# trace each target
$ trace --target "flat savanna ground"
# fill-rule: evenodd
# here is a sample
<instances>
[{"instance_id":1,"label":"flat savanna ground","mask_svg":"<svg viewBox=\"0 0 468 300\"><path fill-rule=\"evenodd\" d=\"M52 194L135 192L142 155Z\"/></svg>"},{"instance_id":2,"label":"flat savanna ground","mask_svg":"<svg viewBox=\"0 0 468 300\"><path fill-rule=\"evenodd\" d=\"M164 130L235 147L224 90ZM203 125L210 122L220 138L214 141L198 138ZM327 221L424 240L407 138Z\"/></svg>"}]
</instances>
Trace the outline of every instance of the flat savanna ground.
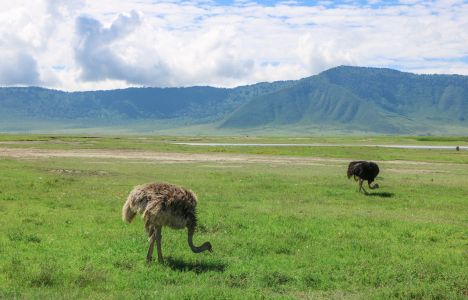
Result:
<instances>
[{"instance_id":1,"label":"flat savanna ground","mask_svg":"<svg viewBox=\"0 0 468 300\"><path fill-rule=\"evenodd\" d=\"M212 299L237 298L418 299L466 299L468 295L467 241L468 209L468 151L397 149L358 146L362 144L468 145L467 138L398 137L344 138L168 137L105 137L0 135L0 298L41 299L99 298ZM148 243L140 217L130 224L123 223L120 216L123 203L134 185L155 181L175 183L191 189L198 195L199 227L195 237L195 245L208 240L213 244L213 253L193 254L186 243L186 230L163 229L162 245L166 263L146 265L145 259ZM348 161L358 159L378 161L381 170L378 190L368 190L370 195L358 194L356 182L345 177ZM281 143L349 143L357 146L337 147L228 147L188 146L172 144L181 141Z\"/></svg>"}]
</instances>

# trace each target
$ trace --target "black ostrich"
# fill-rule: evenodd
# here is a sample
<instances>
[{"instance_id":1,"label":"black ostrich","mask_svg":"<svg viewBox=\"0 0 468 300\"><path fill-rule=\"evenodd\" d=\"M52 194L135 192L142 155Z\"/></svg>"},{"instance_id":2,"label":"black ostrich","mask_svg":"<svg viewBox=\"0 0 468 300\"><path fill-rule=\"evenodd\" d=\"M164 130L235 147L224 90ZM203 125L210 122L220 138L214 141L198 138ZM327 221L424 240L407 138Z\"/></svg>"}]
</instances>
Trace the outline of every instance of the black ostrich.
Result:
<instances>
[{"instance_id":1,"label":"black ostrich","mask_svg":"<svg viewBox=\"0 0 468 300\"><path fill-rule=\"evenodd\" d=\"M375 183L372 187L371 184L375 179L379 173L379 168L377 164L373 162L361 161L351 161L348 166L347 175L350 179L352 175L356 181L359 181L359 193L362 189L367 195L367 191L362 186L364 180L368 180L368 185L370 189L374 189L379 188L379 185Z\"/></svg>"}]
</instances>

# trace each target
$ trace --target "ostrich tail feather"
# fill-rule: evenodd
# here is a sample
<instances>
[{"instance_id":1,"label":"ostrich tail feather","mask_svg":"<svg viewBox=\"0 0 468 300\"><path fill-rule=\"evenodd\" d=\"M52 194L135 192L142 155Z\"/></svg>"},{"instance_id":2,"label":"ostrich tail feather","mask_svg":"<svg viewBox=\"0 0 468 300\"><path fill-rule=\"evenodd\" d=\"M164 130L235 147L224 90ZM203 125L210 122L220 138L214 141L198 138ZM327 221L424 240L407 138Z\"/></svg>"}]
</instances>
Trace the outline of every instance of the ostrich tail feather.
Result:
<instances>
[{"instance_id":1,"label":"ostrich tail feather","mask_svg":"<svg viewBox=\"0 0 468 300\"><path fill-rule=\"evenodd\" d=\"M134 218L136 214L136 212L132 210L132 209L130 205L131 201L131 200L130 196L125 203L122 210L122 217L123 221L130 223Z\"/></svg>"},{"instance_id":2,"label":"ostrich tail feather","mask_svg":"<svg viewBox=\"0 0 468 300\"><path fill-rule=\"evenodd\" d=\"M353 175L353 166L349 166L347 172L347 176L349 180Z\"/></svg>"}]
</instances>

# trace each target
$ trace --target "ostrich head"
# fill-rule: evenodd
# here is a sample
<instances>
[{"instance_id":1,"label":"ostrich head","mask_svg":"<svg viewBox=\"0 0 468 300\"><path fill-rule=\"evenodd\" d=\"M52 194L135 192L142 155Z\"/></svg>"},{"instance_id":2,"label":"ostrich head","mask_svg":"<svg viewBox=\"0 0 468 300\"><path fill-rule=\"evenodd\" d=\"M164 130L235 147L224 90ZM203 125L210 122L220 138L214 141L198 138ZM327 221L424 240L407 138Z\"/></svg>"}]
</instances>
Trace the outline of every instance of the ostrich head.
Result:
<instances>
[{"instance_id":1,"label":"ostrich head","mask_svg":"<svg viewBox=\"0 0 468 300\"><path fill-rule=\"evenodd\" d=\"M212 246L210 242L207 242L203 243L200 247L194 246L190 239L189 241L189 245L192 251L192 252L196 253L200 253L206 251L212 252Z\"/></svg>"},{"instance_id":2,"label":"ostrich head","mask_svg":"<svg viewBox=\"0 0 468 300\"><path fill-rule=\"evenodd\" d=\"M200 248L202 248L208 250L209 252L213 252L211 243L209 242L205 242L205 244L204 242Z\"/></svg>"}]
</instances>

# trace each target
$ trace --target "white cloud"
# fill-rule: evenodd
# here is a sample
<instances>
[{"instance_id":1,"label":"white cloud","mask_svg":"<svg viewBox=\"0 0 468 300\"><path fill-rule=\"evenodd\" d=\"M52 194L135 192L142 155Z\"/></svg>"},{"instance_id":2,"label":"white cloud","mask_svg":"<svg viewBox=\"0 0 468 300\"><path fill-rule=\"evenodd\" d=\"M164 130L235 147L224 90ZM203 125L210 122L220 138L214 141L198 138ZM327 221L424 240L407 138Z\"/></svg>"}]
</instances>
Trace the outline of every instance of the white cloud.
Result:
<instances>
[{"instance_id":1,"label":"white cloud","mask_svg":"<svg viewBox=\"0 0 468 300\"><path fill-rule=\"evenodd\" d=\"M357 6L351 1L345 5L337 5L333 2L308 7L294 1L283 1L271 6L264 6L251 1L235 1L231 6L219 5L211 1L147 1L102 0L98 1L60 0L24 0L1 5L0 13L0 85L28 85L35 84L69 90L104 89L131 86L178 86L201 85L232 86L263 81L295 79L315 74L328 68L343 64L386 67L396 67L402 70L426 73L458 73L468 75L468 2L457 0L421 1L402 1L395 5L385 5L385 1L368 1L369 5Z\"/></svg>"},{"instance_id":2,"label":"white cloud","mask_svg":"<svg viewBox=\"0 0 468 300\"><path fill-rule=\"evenodd\" d=\"M21 51L2 51L2 62L0 65L0 81L2 84L9 85L21 84L22 85L38 85L40 82L38 69L36 60L27 52L19 50Z\"/></svg>"},{"instance_id":3,"label":"white cloud","mask_svg":"<svg viewBox=\"0 0 468 300\"><path fill-rule=\"evenodd\" d=\"M108 79L119 79L126 80L130 83L139 83L145 79L144 72L145 65L139 66L132 64L132 53L135 47L134 43L128 42L123 45L120 43L140 25L140 18L137 12L133 11L129 14L122 14L112 23L110 27L106 28L96 19L89 17L78 17L76 24L76 29L77 41L75 47L75 57L81 72L80 79L87 81L96 81Z\"/></svg>"}]
</instances>

